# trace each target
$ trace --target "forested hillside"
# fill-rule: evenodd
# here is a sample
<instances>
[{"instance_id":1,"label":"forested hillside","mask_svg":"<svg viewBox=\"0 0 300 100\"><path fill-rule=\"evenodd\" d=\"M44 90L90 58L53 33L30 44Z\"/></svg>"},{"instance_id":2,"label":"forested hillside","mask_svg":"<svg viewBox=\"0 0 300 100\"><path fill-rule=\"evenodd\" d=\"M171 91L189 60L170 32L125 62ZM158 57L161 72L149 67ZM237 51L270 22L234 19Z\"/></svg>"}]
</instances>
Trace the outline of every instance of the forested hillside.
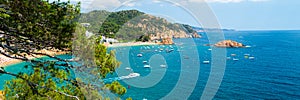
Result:
<instances>
[{"instance_id":1,"label":"forested hillside","mask_svg":"<svg viewBox=\"0 0 300 100\"><path fill-rule=\"evenodd\" d=\"M87 29L98 35L103 35L107 37L114 38L115 38L122 41L131 41L135 40L141 36L146 35L151 37L151 39L172 38L186 38L190 37L190 33L194 33L195 31L190 27L192 26L175 23L171 23L166 20L166 19L147 14L144 13L136 10L128 10L124 11L115 12L99 11L93 11L88 13L82 14L81 15L80 22L83 23L89 23L92 25Z\"/></svg>"}]
</instances>

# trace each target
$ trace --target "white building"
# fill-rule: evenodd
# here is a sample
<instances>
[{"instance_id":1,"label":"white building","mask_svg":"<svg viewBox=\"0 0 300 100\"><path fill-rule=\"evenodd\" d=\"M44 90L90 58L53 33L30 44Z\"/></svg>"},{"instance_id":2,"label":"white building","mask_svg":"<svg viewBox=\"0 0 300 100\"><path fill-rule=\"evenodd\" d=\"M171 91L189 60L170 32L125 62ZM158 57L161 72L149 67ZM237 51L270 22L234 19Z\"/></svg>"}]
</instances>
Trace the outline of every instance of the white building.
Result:
<instances>
[{"instance_id":1,"label":"white building","mask_svg":"<svg viewBox=\"0 0 300 100\"><path fill-rule=\"evenodd\" d=\"M102 36L102 38L100 42L103 43L118 43L119 41L115 39L111 38L107 38L104 36Z\"/></svg>"}]
</instances>

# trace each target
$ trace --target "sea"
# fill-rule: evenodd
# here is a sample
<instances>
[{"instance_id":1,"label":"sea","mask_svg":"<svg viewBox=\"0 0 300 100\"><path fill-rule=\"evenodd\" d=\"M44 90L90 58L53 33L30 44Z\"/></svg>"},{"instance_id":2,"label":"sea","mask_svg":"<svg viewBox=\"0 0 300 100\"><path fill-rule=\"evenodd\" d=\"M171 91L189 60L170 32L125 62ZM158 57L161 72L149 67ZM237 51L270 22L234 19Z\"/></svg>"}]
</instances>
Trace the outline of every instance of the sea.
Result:
<instances>
[{"instance_id":1,"label":"sea","mask_svg":"<svg viewBox=\"0 0 300 100\"><path fill-rule=\"evenodd\" d=\"M122 100L130 97L136 100L155 100L159 99L174 100L178 100L187 99L191 100L206 99L249 99L253 100L260 99L300 99L300 39L300 31L295 30L285 31L276 30L278 31L227 31L221 34L219 38L227 40L233 40L248 45L244 48L219 48L207 46L207 44L213 44L218 39L205 33L199 33L204 37L192 39L174 39L175 45L153 45L143 46L121 47L108 48L110 53L113 49L116 53L116 58L122 63L116 72L103 79L106 83L118 80L123 86L127 88L127 93L121 96ZM21 67L27 63L21 63L5 67L5 70L11 71L26 70ZM14 78L7 75L0 75L0 84L4 84L6 80ZM0 85L0 89L4 88ZM130 73L137 73L130 75Z\"/></svg>"}]
</instances>

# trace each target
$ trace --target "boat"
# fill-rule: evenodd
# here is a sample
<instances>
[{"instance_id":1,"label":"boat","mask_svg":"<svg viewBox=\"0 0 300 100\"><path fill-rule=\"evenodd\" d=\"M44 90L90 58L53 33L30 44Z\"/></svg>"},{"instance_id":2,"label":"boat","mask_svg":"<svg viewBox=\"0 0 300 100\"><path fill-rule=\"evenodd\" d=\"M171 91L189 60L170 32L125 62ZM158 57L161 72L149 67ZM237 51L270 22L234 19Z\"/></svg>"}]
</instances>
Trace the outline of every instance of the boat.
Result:
<instances>
[{"instance_id":1,"label":"boat","mask_svg":"<svg viewBox=\"0 0 300 100\"><path fill-rule=\"evenodd\" d=\"M210 49L212 48L208 49L210 51L213 49Z\"/></svg>"},{"instance_id":2,"label":"boat","mask_svg":"<svg viewBox=\"0 0 300 100\"><path fill-rule=\"evenodd\" d=\"M152 66L148 65L144 65L144 68L150 68Z\"/></svg>"},{"instance_id":3,"label":"boat","mask_svg":"<svg viewBox=\"0 0 300 100\"><path fill-rule=\"evenodd\" d=\"M148 63L146 62L148 61L143 61L144 64Z\"/></svg>"},{"instance_id":4,"label":"boat","mask_svg":"<svg viewBox=\"0 0 300 100\"><path fill-rule=\"evenodd\" d=\"M166 52L169 53L173 51L175 50L173 49L168 50L167 48Z\"/></svg>"},{"instance_id":5,"label":"boat","mask_svg":"<svg viewBox=\"0 0 300 100\"><path fill-rule=\"evenodd\" d=\"M247 45L244 47L249 48L252 46Z\"/></svg>"},{"instance_id":6,"label":"boat","mask_svg":"<svg viewBox=\"0 0 300 100\"><path fill-rule=\"evenodd\" d=\"M127 70L131 70L131 68L129 67L124 68Z\"/></svg>"},{"instance_id":7,"label":"boat","mask_svg":"<svg viewBox=\"0 0 300 100\"><path fill-rule=\"evenodd\" d=\"M249 57L250 61L251 60L255 59L255 57Z\"/></svg>"},{"instance_id":8,"label":"boat","mask_svg":"<svg viewBox=\"0 0 300 100\"><path fill-rule=\"evenodd\" d=\"M211 62L209 61L203 61L203 64L209 64Z\"/></svg>"},{"instance_id":9,"label":"boat","mask_svg":"<svg viewBox=\"0 0 300 100\"><path fill-rule=\"evenodd\" d=\"M137 54L137 57L142 57L144 55L140 54Z\"/></svg>"},{"instance_id":10,"label":"boat","mask_svg":"<svg viewBox=\"0 0 300 100\"><path fill-rule=\"evenodd\" d=\"M238 61L240 59L234 58L233 59L234 61Z\"/></svg>"},{"instance_id":11,"label":"boat","mask_svg":"<svg viewBox=\"0 0 300 100\"><path fill-rule=\"evenodd\" d=\"M159 67L166 68L166 65L162 64L163 65L159 65L161 66Z\"/></svg>"},{"instance_id":12,"label":"boat","mask_svg":"<svg viewBox=\"0 0 300 100\"><path fill-rule=\"evenodd\" d=\"M138 73L131 73L127 76L130 78L132 78L140 76L140 74Z\"/></svg>"},{"instance_id":13,"label":"boat","mask_svg":"<svg viewBox=\"0 0 300 100\"><path fill-rule=\"evenodd\" d=\"M228 60L229 60L232 58L230 57L225 58Z\"/></svg>"},{"instance_id":14,"label":"boat","mask_svg":"<svg viewBox=\"0 0 300 100\"><path fill-rule=\"evenodd\" d=\"M130 74L126 76L122 76L118 78L122 80L123 79L128 79L138 77L141 75L138 73L130 73Z\"/></svg>"},{"instance_id":15,"label":"boat","mask_svg":"<svg viewBox=\"0 0 300 100\"><path fill-rule=\"evenodd\" d=\"M236 54L231 54L231 56L236 56Z\"/></svg>"}]
</instances>

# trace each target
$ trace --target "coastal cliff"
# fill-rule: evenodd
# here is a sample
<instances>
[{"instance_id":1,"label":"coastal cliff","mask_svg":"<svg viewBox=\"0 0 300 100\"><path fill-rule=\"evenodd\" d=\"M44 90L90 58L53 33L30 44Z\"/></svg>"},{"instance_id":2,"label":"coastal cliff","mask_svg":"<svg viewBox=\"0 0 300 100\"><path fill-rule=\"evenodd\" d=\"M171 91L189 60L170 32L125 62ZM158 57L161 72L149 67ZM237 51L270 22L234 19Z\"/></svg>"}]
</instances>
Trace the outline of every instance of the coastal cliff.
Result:
<instances>
[{"instance_id":1,"label":"coastal cliff","mask_svg":"<svg viewBox=\"0 0 300 100\"><path fill-rule=\"evenodd\" d=\"M215 44L214 45L214 46L219 47L243 47L245 46L241 43L235 42L237 41L229 40L223 40L225 41L221 41Z\"/></svg>"}]
</instances>

